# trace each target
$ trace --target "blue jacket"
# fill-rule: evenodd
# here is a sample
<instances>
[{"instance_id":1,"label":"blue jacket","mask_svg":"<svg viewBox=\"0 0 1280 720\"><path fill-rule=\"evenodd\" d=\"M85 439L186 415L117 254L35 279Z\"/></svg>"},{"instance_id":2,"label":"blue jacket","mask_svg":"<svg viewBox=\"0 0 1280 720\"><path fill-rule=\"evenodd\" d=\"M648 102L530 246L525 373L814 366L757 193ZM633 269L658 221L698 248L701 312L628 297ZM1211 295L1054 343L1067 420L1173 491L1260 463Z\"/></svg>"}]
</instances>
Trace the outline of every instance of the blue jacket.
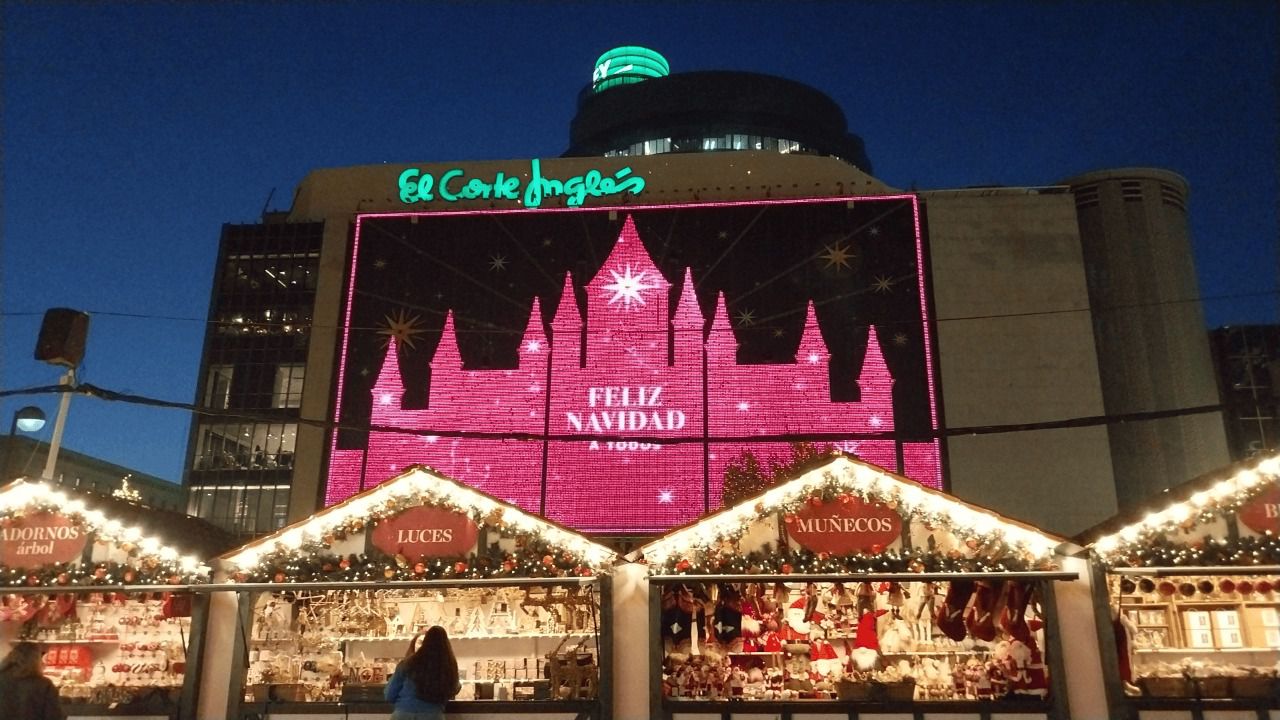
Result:
<instances>
[{"instance_id":1,"label":"blue jacket","mask_svg":"<svg viewBox=\"0 0 1280 720\"><path fill-rule=\"evenodd\" d=\"M427 702L418 697L416 686L412 679L407 676L403 662L395 670L383 694L386 700L393 703L396 710L413 713L438 713L443 719L444 705Z\"/></svg>"}]
</instances>

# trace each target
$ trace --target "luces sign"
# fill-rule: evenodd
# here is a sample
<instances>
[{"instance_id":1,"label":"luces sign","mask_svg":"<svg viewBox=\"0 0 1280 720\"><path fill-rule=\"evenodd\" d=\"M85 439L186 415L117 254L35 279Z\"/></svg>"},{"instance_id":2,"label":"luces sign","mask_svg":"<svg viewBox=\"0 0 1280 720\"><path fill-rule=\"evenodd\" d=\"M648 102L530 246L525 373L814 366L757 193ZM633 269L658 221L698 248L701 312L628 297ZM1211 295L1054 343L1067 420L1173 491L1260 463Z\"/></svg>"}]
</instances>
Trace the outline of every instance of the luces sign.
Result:
<instances>
[{"instance_id":1,"label":"luces sign","mask_svg":"<svg viewBox=\"0 0 1280 720\"><path fill-rule=\"evenodd\" d=\"M584 174L562 179L549 178L542 175L540 161L535 159L530 161L529 181L523 184L521 177L498 172L490 177L468 176L464 169L456 168L445 171L437 177L418 168L408 168L400 174L398 183L400 201L406 204L440 201L450 203L462 200L488 199L513 201L527 208L539 208L546 198L564 196L569 207L581 207L587 197L600 198L627 194L638 195L644 190L645 182L641 176L633 175L630 167L623 167L609 176L596 169L590 170Z\"/></svg>"}]
</instances>

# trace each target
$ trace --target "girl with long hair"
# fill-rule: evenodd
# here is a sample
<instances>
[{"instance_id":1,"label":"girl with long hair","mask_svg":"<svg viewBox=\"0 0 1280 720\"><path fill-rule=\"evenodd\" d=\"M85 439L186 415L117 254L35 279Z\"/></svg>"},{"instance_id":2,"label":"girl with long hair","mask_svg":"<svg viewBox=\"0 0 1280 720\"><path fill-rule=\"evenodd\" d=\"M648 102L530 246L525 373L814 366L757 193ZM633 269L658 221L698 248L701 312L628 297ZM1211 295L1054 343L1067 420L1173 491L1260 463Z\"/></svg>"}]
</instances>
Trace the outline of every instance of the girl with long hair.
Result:
<instances>
[{"instance_id":1,"label":"girl with long hair","mask_svg":"<svg viewBox=\"0 0 1280 720\"><path fill-rule=\"evenodd\" d=\"M62 709L57 689L43 674L43 656L38 645L31 642L20 642L13 647L0 663L0 717L9 720L66 720L67 715Z\"/></svg>"},{"instance_id":2,"label":"girl with long hair","mask_svg":"<svg viewBox=\"0 0 1280 720\"><path fill-rule=\"evenodd\" d=\"M385 698L394 704L392 720L443 720L445 703L457 695L461 688L457 661L450 644L446 630L440 626L432 626L426 633L416 650L410 645L411 653L397 667L385 691Z\"/></svg>"}]
</instances>

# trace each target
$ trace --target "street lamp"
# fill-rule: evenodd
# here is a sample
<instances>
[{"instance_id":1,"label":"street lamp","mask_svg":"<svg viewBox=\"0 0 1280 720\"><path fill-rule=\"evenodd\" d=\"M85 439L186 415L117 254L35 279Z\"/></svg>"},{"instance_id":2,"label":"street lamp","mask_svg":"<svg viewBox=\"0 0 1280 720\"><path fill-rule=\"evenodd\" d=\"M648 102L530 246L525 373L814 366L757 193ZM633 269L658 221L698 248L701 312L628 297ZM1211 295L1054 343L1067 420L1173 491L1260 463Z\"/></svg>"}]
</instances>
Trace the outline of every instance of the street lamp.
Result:
<instances>
[{"instance_id":1,"label":"street lamp","mask_svg":"<svg viewBox=\"0 0 1280 720\"><path fill-rule=\"evenodd\" d=\"M18 430L27 433L36 432L43 428L46 422L45 412L41 408L34 406L27 406L15 411L13 416L10 429L6 439L5 450L4 476L1 480L6 483L11 477L9 470L12 464L12 457L14 449L15 435Z\"/></svg>"}]
</instances>

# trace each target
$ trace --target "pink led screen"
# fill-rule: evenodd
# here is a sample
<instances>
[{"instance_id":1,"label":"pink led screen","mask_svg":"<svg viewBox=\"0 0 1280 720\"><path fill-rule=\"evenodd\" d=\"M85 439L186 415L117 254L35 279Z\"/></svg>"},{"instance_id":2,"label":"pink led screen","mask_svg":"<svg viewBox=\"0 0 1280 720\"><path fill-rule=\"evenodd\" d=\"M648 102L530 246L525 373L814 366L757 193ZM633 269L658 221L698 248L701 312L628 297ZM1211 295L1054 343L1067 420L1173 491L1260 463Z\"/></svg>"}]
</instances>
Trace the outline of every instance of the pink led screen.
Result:
<instances>
[{"instance_id":1,"label":"pink led screen","mask_svg":"<svg viewBox=\"0 0 1280 720\"><path fill-rule=\"evenodd\" d=\"M720 506L725 467L749 451L761 461L787 457L793 440L829 445L932 486L941 486L933 360L917 199L901 196L605 209L366 215L357 220L336 413L342 428L334 434L325 502L331 505L414 464L424 465L584 532L649 533L684 523Z\"/></svg>"}]
</instances>

